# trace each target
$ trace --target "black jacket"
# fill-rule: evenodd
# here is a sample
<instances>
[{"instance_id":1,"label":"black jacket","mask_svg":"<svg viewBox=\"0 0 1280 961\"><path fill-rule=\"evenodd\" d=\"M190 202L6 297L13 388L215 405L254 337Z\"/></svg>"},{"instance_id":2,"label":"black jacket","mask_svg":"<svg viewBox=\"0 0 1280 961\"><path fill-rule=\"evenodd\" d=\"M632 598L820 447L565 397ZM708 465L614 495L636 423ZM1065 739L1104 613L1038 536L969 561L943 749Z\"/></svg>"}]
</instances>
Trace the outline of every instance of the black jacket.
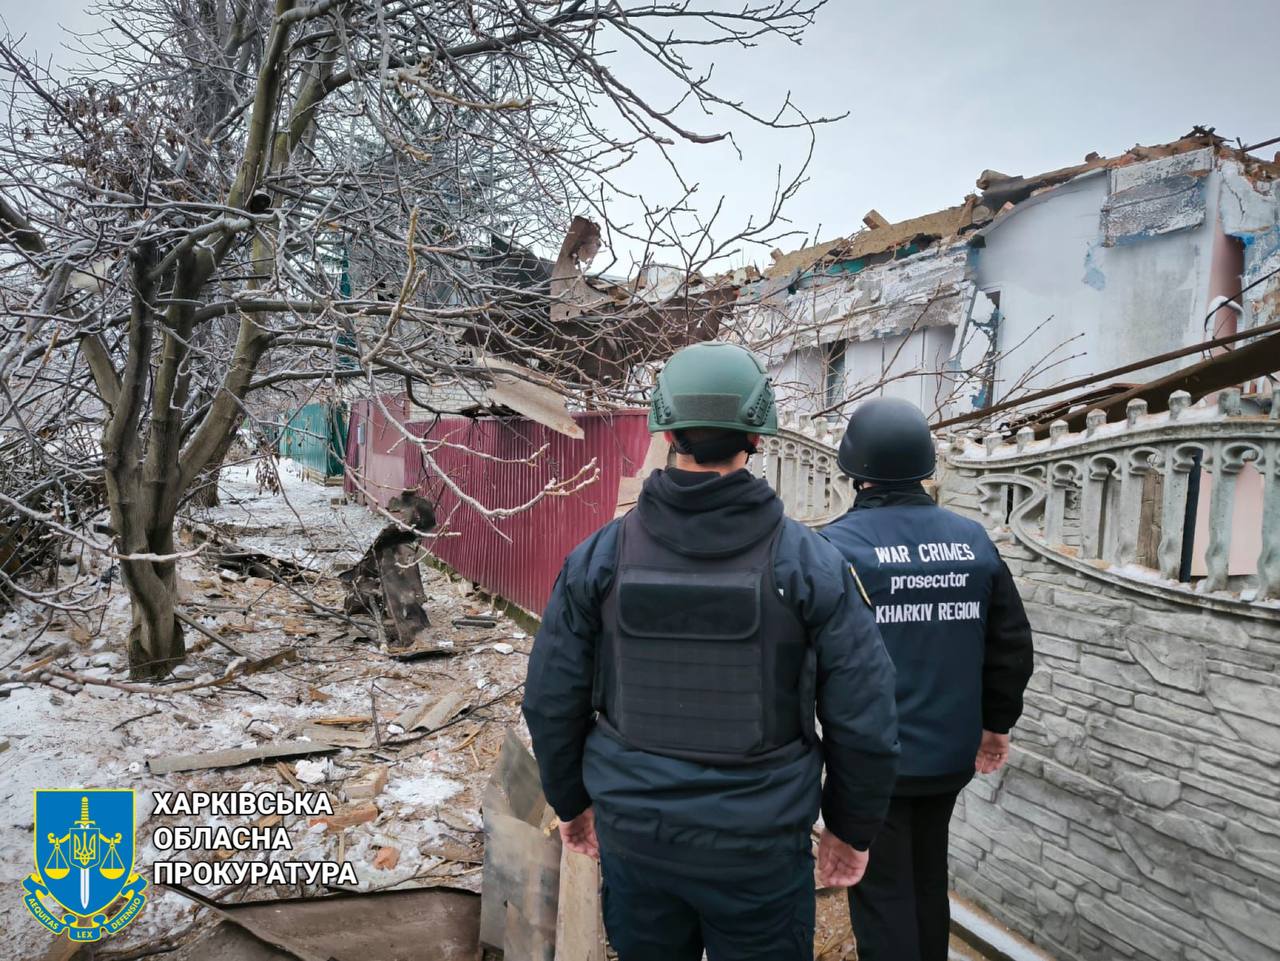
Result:
<instances>
[{"instance_id":1,"label":"black jacket","mask_svg":"<svg viewBox=\"0 0 1280 961\"><path fill-rule=\"evenodd\" d=\"M797 760L746 767L722 768L639 751L594 728L591 696L601 604L615 574L618 521L608 524L570 553L550 598L531 656L523 705L546 796L560 818L570 819L592 804L602 843L634 857L712 865L719 871L759 862L760 856L809 849L809 832L821 808L826 825L840 838L861 849L868 846L885 814L895 773L898 748L893 669L870 612L836 550L802 525L786 519L777 545L773 568L778 587L807 628L818 659L817 710L824 740ZM637 506L646 529L676 551L692 555L758 539L760 527L773 528L783 507L768 484L742 470L726 476L672 470L655 472L646 481Z\"/></svg>"},{"instance_id":2,"label":"black jacket","mask_svg":"<svg viewBox=\"0 0 1280 961\"><path fill-rule=\"evenodd\" d=\"M1007 734L1022 713L1024 691L1033 670L1033 636L1015 583L982 526L938 507L919 483L904 487L871 487L859 491L852 511L822 532L860 572L882 624L891 621L892 606L906 600L936 601L932 621L884 627L886 639L894 632L895 643L889 645L897 670L899 711L903 730L904 751L895 795L937 794L962 787L973 776L972 753L981 729ZM905 542L911 552L919 549L919 541L969 542L972 556L925 566L925 571L972 571L964 587L891 592L880 566L896 574L917 568L894 565L893 545ZM938 608L969 598L980 602L981 621L940 621ZM960 648L964 629L976 630L971 663L946 663L944 658L969 658ZM950 759L939 768L936 758ZM944 645L930 649L931 641Z\"/></svg>"}]
</instances>

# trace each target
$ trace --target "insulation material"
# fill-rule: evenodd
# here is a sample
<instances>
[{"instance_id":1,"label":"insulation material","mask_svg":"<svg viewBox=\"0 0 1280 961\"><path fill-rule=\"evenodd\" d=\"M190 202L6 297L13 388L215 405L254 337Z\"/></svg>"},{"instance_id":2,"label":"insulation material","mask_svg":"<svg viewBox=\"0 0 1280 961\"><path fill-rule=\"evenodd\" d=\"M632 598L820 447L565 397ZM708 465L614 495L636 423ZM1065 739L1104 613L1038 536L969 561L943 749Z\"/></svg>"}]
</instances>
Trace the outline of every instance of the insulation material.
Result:
<instances>
[{"instance_id":1,"label":"insulation material","mask_svg":"<svg viewBox=\"0 0 1280 961\"><path fill-rule=\"evenodd\" d=\"M1149 162L1114 168L1109 173L1109 196L1102 209L1101 223L1104 246L1113 246L1202 225L1205 219L1207 175L1213 166L1213 151L1207 148Z\"/></svg>"}]
</instances>

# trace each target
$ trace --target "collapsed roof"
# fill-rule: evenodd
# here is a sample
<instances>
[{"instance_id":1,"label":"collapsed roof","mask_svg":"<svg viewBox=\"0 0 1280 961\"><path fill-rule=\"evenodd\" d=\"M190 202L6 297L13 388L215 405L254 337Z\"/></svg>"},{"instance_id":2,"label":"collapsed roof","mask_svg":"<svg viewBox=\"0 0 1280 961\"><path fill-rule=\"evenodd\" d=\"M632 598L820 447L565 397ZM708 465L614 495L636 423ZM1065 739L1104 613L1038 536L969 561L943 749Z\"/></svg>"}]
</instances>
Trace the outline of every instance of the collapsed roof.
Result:
<instances>
[{"instance_id":1,"label":"collapsed roof","mask_svg":"<svg viewBox=\"0 0 1280 961\"><path fill-rule=\"evenodd\" d=\"M848 261L890 259L896 254L971 235L1026 200L1093 170L1111 170L1142 162L1180 156L1209 148L1217 155L1238 161L1252 180L1273 181L1280 179L1280 160L1265 162L1230 144L1212 129L1198 126L1177 141L1153 146L1137 145L1114 157L1103 157L1091 152L1081 163L1032 176L1013 176L985 169L975 182L979 193L968 195L960 205L892 224L872 210L864 220L868 227L855 233L787 253L775 251L772 264L763 272L766 281L789 281L802 274Z\"/></svg>"}]
</instances>

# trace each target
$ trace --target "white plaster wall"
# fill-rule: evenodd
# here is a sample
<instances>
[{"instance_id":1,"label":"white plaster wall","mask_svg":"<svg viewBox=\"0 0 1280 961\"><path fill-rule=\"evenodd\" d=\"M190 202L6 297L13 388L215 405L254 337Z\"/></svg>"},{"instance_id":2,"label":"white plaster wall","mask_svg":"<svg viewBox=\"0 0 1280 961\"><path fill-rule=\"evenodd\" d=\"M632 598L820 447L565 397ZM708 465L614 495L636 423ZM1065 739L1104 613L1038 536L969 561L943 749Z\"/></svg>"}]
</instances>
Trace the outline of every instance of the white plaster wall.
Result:
<instances>
[{"instance_id":1,"label":"white plaster wall","mask_svg":"<svg viewBox=\"0 0 1280 961\"><path fill-rule=\"evenodd\" d=\"M822 397L825 375L822 351L816 347L805 347L791 352L779 363L769 364L768 371L772 379L779 408L780 415L792 417L815 412Z\"/></svg>"},{"instance_id":2,"label":"white plaster wall","mask_svg":"<svg viewBox=\"0 0 1280 961\"><path fill-rule=\"evenodd\" d=\"M999 290L1003 320L999 340L1000 350L1008 354L997 364L997 396L1001 396L1031 368L1039 368L1026 383L1035 389L1095 373L1202 340L1220 175L1211 172L1207 186L1205 222L1199 226L1109 247L1101 247L1100 216L1108 189L1107 175L1100 171L1020 204L986 235L986 245L976 256L976 277L980 290ZM1136 372L1129 377L1137 382L1177 370L1177 362Z\"/></svg>"}]
</instances>

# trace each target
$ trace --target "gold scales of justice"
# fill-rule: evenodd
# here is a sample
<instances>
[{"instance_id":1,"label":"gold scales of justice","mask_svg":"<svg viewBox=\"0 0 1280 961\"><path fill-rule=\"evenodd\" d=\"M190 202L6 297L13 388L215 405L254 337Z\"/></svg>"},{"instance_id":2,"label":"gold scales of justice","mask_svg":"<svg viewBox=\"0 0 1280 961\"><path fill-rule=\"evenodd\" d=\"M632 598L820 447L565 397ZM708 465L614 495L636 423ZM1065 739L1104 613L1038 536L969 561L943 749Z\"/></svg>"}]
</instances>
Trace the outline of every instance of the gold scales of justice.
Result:
<instances>
[{"instance_id":1,"label":"gold scales of justice","mask_svg":"<svg viewBox=\"0 0 1280 961\"><path fill-rule=\"evenodd\" d=\"M69 874L73 863L80 870L79 885L81 909L87 911L90 903L90 871L96 867L104 879L117 880L124 874L125 868L116 846L122 842L122 833L117 833L112 837L100 833L94 821L89 818L88 796L81 798L80 818L74 822L67 834L59 838L52 833L48 833L48 842L54 847L44 867L44 873L53 880L61 880ZM71 847L70 863L62 846L69 843Z\"/></svg>"}]
</instances>

